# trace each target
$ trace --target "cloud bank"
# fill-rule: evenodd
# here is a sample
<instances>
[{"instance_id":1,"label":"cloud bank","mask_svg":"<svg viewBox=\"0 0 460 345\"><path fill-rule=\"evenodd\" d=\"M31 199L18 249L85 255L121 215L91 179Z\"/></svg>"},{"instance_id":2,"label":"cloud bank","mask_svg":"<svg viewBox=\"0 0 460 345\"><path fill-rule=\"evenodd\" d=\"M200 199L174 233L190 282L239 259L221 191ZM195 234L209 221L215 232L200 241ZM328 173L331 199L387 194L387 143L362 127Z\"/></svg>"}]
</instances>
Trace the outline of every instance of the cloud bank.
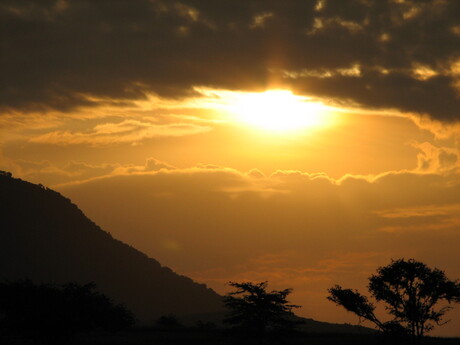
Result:
<instances>
[{"instance_id":1,"label":"cloud bank","mask_svg":"<svg viewBox=\"0 0 460 345\"><path fill-rule=\"evenodd\" d=\"M338 284L360 288L365 286L365 280L378 266L387 264L391 258L413 257L446 270L449 276L458 277L460 273L457 245L460 239L460 176L458 172L430 173L419 171L396 171L374 176L347 176L341 179L333 179L324 174L310 174L298 171L278 171L268 177L256 170L245 172L214 165L201 165L184 169L175 168L154 160L155 171L136 170L61 186L57 189L78 204L92 219L115 236L135 246L182 273L204 282L221 292L226 291L225 282L229 280L267 280L279 287L291 286L296 290L295 303L304 305L303 315L319 319L352 322L357 321L344 314L337 314L337 309L325 300L327 287ZM458 328L458 316L452 315L455 321L447 331L454 334Z\"/></svg>"},{"instance_id":2,"label":"cloud bank","mask_svg":"<svg viewBox=\"0 0 460 345\"><path fill-rule=\"evenodd\" d=\"M433 119L450 122L458 121L460 105L460 25L458 18L460 3L455 0L356 0L344 1L316 0L263 1L257 0L187 1L143 0L126 1L50 0L37 2L29 0L5 0L0 6L0 19L3 24L0 89L0 102L3 112L20 111L34 111L52 108L66 111L76 107L96 105L101 98L131 100L144 99L149 92L168 97L179 97L192 94L195 86L240 90L261 90L276 84L288 86L297 92L373 108L388 108L428 115Z\"/></svg>"}]
</instances>

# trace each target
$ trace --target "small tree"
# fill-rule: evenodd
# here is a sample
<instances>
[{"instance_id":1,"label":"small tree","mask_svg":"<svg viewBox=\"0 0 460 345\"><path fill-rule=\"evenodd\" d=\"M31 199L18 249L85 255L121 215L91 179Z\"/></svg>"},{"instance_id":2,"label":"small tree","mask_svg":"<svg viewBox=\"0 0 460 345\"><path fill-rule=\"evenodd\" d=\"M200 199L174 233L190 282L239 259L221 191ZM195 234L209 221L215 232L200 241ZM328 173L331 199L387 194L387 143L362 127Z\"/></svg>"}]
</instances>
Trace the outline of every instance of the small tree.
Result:
<instances>
[{"instance_id":1,"label":"small tree","mask_svg":"<svg viewBox=\"0 0 460 345\"><path fill-rule=\"evenodd\" d=\"M445 313L452 308L451 304L460 301L460 284L456 281L452 281L447 278L444 272L438 269L431 269L424 264L413 259L401 260L392 261L390 265L378 268L377 273L369 278L369 292L376 300L384 302L386 309L393 318L392 321L384 323L377 319L374 313L376 307L367 298L355 290L345 289L337 285L329 290L329 300L356 314L359 318L373 322L380 330L386 333L405 333L411 335L413 343L420 343L422 337L437 325L446 324L442 320ZM449 303L441 307L437 306L443 302Z\"/></svg>"},{"instance_id":2,"label":"small tree","mask_svg":"<svg viewBox=\"0 0 460 345\"><path fill-rule=\"evenodd\" d=\"M241 283L229 282L229 286L235 287L237 291L231 292L224 297L224 302L229 311L223 322L249 331L259 337L260 343L262 343L266 333L269 330L292 328L296 323L293 319L292 309L301 307L287 302L287 297L292 291L292 289L266 291L268 283L266 282L256 283L245 282Z\"/></svg>"}]
</instances>

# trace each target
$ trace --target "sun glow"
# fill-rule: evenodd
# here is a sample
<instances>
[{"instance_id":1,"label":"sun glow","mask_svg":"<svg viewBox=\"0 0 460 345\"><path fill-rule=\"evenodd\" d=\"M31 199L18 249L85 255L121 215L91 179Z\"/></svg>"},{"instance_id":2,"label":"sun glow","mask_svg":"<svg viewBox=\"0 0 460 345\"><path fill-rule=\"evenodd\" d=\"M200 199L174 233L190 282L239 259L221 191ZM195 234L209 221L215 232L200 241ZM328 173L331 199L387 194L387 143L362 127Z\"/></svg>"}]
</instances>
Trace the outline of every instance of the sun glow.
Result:
<instances>
[{"instance_id":1,"label":"sun glow","mask_svg":"<svg viewBox=\"0 0 460 345\"><path fill-rule=\"evenodd\" d=\"M285 90L269 90L262 93L244 93L237 95L235 99L230 106L230 111L236 115L239 120L262 129L274 131L290 131L308 128L316 128L325 126L330 123L331 113L327 106L318 102L312 102L310 98L301 96L294 95L291 91Z\"/></svg>"}]
</instances>

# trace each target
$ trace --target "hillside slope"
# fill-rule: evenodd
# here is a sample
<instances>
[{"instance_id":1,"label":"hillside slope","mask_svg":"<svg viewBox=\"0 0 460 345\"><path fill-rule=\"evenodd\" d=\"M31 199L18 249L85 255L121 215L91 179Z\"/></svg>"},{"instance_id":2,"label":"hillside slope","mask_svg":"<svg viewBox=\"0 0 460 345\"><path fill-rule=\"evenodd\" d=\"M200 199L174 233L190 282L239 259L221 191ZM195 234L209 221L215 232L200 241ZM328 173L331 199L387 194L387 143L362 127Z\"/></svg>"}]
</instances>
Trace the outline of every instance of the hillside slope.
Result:
<instances>
[{"instance_id":1,"label":"hillside slope","mask_svg":"<svg viewBox=\"0 0 460 345\"><path fill-rule=\"evenodd\" d=\"M179 315L222 311L221 297L203 284L199 284L186 277L181 276L135 249L115 239L89 219L68 199L53 190L18 179L12 178L10 174L3 172L0 175L0 279L12 280L26 278L39 282L61 283L75 281L82 283L95 282L99 290L131 309L140 321L150 322L161 315L171 313Z\"/></svg>"},{"instance_id":2,"label":"hillside slope","mask_svg":"<svg viewBox=\"0 0 460 345\"><path fill-rule=\"evenodd\" d=\"M180 275L125 243L115 239L89 219L68 199L53 190L18 179L14 178L8 173L0 171L0 280L31 279L36 282L55 283L63 283L74 281L81 283L95 282L98 289L112 298L115 302L125 304L143 324L151 323L161 315L175 314L188 325L192 326L199 320L221 324L225 314L222 303L222 297L204 285ZM372 330L358 326L325 323L309 319L304 319L304 324L299 328L310 333L372 333Z\"/></svg>"}]
</instances>

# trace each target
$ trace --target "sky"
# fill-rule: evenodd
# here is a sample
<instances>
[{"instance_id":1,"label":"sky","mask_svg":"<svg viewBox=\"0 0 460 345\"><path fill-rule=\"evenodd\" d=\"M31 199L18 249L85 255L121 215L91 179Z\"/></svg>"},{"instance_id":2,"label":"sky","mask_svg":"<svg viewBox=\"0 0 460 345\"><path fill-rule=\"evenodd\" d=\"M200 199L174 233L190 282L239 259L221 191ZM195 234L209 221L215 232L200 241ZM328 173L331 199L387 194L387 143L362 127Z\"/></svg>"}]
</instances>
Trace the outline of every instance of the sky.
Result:
<instances>
[{"instance_id":1,"label":"sky","mask_svg":"<svg viewBox=\"0 0 460 345\"><path fill-rule=\"evenodd\" d=\"M225 294L228 281L268 281L273 288L293 288L292 302L303 306L297 313L320 321L357 323L357 319L326 300L327 289L336 284L366 292L367 277L396 258L413 258L445 271L450 279L460 278L460 2L455 0L128 0L3 0L0 4L0 169L12 172L14 176L56 189L77 204L90 218L115 237L134 246L169 267ZM434 335L460 336L460 307L446 315L453 320L434 331Z\"/></svg>"}]
</instances>

